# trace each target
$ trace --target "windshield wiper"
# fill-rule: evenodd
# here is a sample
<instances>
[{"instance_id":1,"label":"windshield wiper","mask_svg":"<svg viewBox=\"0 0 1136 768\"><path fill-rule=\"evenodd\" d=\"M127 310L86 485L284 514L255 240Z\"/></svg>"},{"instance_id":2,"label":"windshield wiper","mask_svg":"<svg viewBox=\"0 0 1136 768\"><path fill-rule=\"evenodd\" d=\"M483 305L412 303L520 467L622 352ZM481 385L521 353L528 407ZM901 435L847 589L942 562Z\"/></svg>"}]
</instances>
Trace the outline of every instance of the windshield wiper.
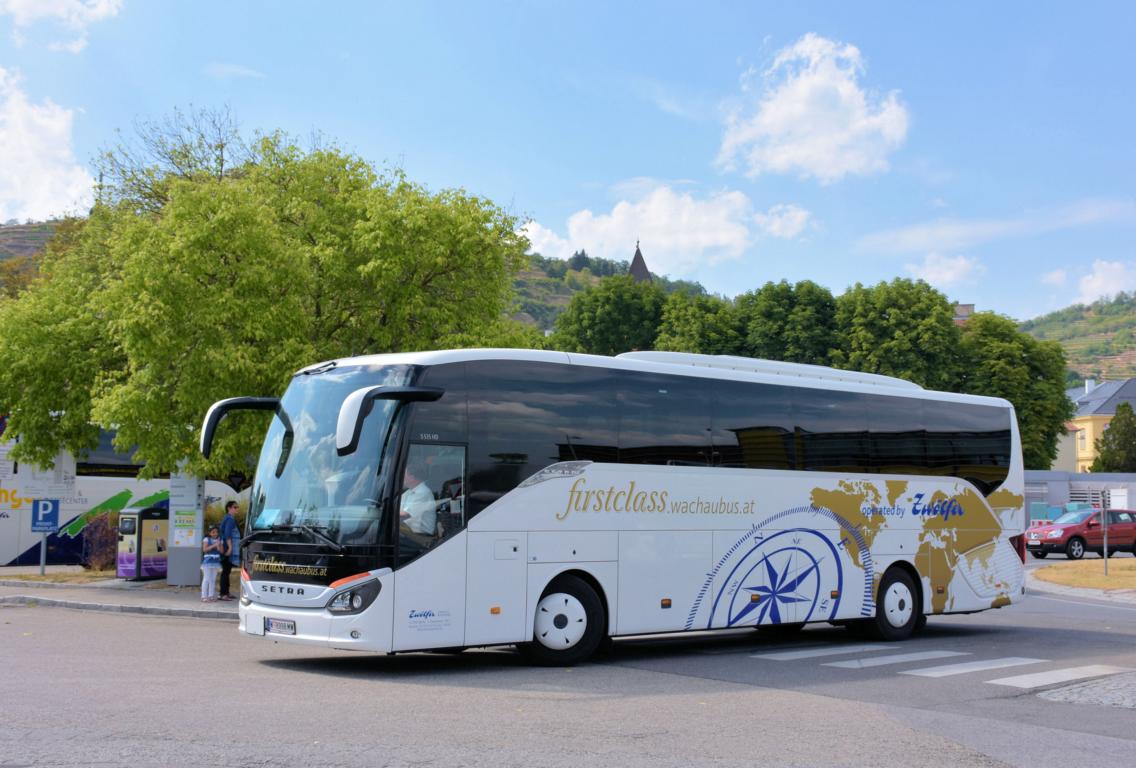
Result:
<instances>
[{"instance_id":1,"label":"windshield wiper","mask_svg":"<svg viewBox=\"0 0 1136 768\"><path fill-rule=\"evenodd\" d=\"M314 527L304 524L292 524L290 525L273 525L270 530L276 532L300 532L306 535L315 542L324 544L334 552L339 553L343 551L343 547L339 543L322 532L318 527Z\"/></svg>"},{"instance_id":2,"label":"windshield wiper","mask_svg":"<svg viewBox=\"0 0 1136 768\"><path fill-rule=\"evenodd\" d=\"M302 524L277 524L270 527L255 530L240 540L240 547L245 547L248 543L273 534L299 532L304 534L312 540L326 546L336 553L340 553L344 550L343 546L321 531L319 527L315 527Z\"/></svg>"}]
</instances>

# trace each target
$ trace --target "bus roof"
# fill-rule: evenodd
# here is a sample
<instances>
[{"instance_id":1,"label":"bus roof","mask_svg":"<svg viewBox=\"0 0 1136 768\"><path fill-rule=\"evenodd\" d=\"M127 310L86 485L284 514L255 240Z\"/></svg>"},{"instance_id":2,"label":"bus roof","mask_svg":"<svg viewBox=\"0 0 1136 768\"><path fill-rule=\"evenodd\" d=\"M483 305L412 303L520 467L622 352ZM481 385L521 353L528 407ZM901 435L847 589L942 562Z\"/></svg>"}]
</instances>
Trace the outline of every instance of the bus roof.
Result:
<instances>
[{"instance_id":1,"label":"bus roof","mask_svg":"<svg viewBox=\"0 0 1136 768\"><path fill-rule=\"evenodd\" d=\"M476 348L370 355L326 361L305 368L297 373L313 371L334 362L338 365L418 365L423 366L482 360L517 360L629 370L705 378L749 381L786 386L833 389L894 396L976 403L1012 408L1011 404L1002 398L928 390L915 383L896 377L836 369L829 367L734 356L652 351L623 353L614 357L557 351L496 348Z\"/></svg>"}]
</instances>

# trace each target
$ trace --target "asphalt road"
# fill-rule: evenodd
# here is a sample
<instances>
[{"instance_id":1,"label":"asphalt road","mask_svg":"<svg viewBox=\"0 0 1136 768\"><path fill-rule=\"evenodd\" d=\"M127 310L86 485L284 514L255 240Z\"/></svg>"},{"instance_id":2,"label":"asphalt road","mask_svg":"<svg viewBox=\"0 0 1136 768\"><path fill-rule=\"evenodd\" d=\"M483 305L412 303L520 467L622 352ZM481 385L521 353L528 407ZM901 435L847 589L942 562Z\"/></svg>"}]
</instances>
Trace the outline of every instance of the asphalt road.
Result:
<instances>
[{"instance_id":1,"label":"asphalt road","mask_svg":"<svg viewBox=\"0 0 1136 768\"><path fill-rule=\"evenodd\" d=\"M979 615L932 619L923 635L905 643L869 647L835 627L810 628L789 640L752 632L620 642L604 660L571 669L528 669L511 650L470 651L458 656L415 654L385 657L305 650L242 638L231 622L109 614L42 607L0 606L0 687L5 697L0 732L0 766L174 765L469 766L848 766L1130 765L1136 745L1136 606L1096 604L1034 595L1020 605ZM1071 668L1085 674L1086 666L1094 676L1053 683ZM960 673L954 665L976 663L992 668ZM920 654L917 659L894 660L896 654ZM919 672L943 665L953 672Z\"/></svg>"}]
</instances>

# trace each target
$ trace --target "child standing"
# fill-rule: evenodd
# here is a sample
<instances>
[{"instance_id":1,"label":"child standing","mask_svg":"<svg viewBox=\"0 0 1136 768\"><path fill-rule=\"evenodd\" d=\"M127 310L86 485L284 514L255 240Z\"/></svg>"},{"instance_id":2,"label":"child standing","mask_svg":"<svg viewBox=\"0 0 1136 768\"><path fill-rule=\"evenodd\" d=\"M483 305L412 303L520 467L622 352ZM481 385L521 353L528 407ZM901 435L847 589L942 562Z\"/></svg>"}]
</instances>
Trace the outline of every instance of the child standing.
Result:
<instances>
[{"instance_id":1,"label":"child standing","mask_svg":"<svg viewBox=\"0 0 1136 768\"><path fill-rule=\"evenodd\" d=\"M219 537L219 530L217 526L211 526L207 536L203 538L202 545L203 557L201 567L202 572L201 595L202 602L211 602L217 600L217 580L221 565L221 557L224 544Z\"/></svg>"}]
</instances>

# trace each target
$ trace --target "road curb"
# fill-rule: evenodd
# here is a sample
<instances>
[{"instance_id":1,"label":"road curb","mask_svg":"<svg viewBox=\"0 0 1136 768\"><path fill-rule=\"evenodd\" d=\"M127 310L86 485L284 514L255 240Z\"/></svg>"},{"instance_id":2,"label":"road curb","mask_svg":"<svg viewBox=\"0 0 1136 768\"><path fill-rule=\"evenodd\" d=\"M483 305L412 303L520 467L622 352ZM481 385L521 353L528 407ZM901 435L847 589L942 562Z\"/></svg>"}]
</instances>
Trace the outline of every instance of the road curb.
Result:
<instances>
[{"instance_id":1,"label":"road curb","mask_svg":"<svg viewBox=\"0 0 1136 768\"><path fill-rule=\"evenodd\" d=\"M1054 584L1039 579L1028 571L1025 573L1027 593L1036 593L1095 600L1125 605L1136 605L1136 590L1116 590L1121 594L1113 594L1105 590L1071 587Z\"/></svg>"},{"instance_id":2,"label":"road curb","mask_svg":"<svg viewBox=\"0 0 1136 768\"><path fill-rule=\"evenodd\" d=\"M117 613L124 613L232 621L238 621L238 616L231 611L203 609L194 609L159 606L131 605L88 602L27 595L0 596L0 605L7 604L56 607Z\"/></svg>"}]
</instances>

